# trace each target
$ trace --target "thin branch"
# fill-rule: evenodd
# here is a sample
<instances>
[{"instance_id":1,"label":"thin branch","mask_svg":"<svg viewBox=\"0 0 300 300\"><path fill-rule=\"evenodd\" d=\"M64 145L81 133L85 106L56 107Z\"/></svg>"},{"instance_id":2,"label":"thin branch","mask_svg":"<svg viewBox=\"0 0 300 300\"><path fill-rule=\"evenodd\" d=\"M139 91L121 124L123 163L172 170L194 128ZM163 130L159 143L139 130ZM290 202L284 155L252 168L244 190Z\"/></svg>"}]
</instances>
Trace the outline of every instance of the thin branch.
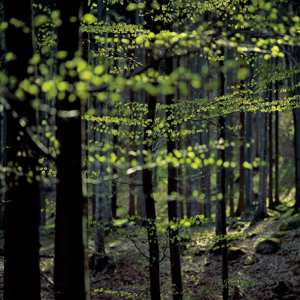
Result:
<instances>
[{"instance_id":1,"label":"thin branch","mask_svg":"<svg viewBox=\"0 0 300 300\"><path fill-rule=\"evenodd\" d=\"M47 148L32 131L29 126L29 122L26 117L20 117L18 112L14 109L13 109L12 105L8 103L8 102L5 98L1 97L0 98L0 102L2 103L6 110L10 112L13 116L15 120L19 122L19 124L23 123L24 125L25 133L26 134L30 137L30 140L33 144L33 150L35 150L42 155L51 160L56 161L56 158L50 154L49 150ZM10 93L8 89L6 87L6 93ZM13 97L15 97L14 94Z\"/></svg>"},{"instance_id":2,"label":"thin branch","mask_svg":"<svg viewBox=\"0 0 300 300\"><path fill-rule=\"evenodd\" d=\"M141 254L146 258L149 259L149 257L143 253L140 249L136 244L134 240L135 239L133 239L129 236L127 236L128 239L132 241L134 245L138 250L140 253Z\"/></svg>"},{"instance_id":3,"label":"thin branch","mask_svg":"<svg viewBox=\"0 0 300 300\"><path fill-rule=\"evenodd\" d=\"M40 275L44 278L45 278L47 282L54 286L54 282L46 275L44 273L40 272Z\"/></svg>"}]
</instances>

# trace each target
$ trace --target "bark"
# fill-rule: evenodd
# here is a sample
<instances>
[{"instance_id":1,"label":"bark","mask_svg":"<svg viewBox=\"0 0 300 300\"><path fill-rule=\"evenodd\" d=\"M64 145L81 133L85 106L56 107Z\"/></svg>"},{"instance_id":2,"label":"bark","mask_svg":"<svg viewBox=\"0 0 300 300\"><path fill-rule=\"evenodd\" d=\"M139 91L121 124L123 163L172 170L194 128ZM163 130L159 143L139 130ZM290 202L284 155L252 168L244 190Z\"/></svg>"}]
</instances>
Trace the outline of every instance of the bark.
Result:
<instances>
[{"instance_id":1,"label":"bark","mask_svg":"<svg viewBox=\"0 0 300 300\"><path fill-rule=\"evenodd\" d=\"M112 216L115 220L117 217L117 183L115 179L118 175L117 169L113 164L112 171L113 178L112 183L112 197L111 201L112 211ZM118 151L117 147L119 144L119 142L118 135L114 135L113 140L114 149L113 152L118 158ZM118 124L114 124L114 130L116 130L118 131L119 126Z\"/></svg>"},{"instance_id":2,"label":"bark","mask_svg":"<svg viewBox=\"0 0 300 300\"><path fill-rule=\"evenodd\" d=\"M296 193L294 209L293 214L297 214L299 212L300 200L300 128L300 108L295 108L294 110L293 108L294 124L294 136L295 158L295 179ZM298 64L299 64L300 49L297 45L297 47L294 47L294 57L295 57ZM294 85L298 84L300 80L300 76L299 73L297 73L293 75ZM298 86L294 91L295 95L300 95L300 89Z\"/></svg>"},{"instance_id":3,"label":"bark","mask_svg":"<svg viewBox=\"0 0 300 300\"><path fill-rule=\"evenodd\" d=\"M137 183L142 185L138 187L137 202L137 213L139 217L137 220L138 225L146 226L146 212L144 194L142 183L143 183L143 171L137 171L136 173ZM141 154L137 156L137 160L139 165L143 165L143 157L142 153L143 149L143 136L142 132L143 130L142 126L137 125L135 130L139 133L138 148L138 152ZM145 48L136 48L136 56L138 61L145 65ZM145 97L146 95L144 91L136 92L135 98L136 96L136 102L140 104L145 104ZM135 19L137 24L143 24L144 20L143 16L141 16L141 12L137 9ZM143 119L145 118L143 115Z\"/></svg>"},{"instance_id":4,"label":"bark","mask_svg":"<svg viewBox=\"0 0 300 300\"><path fill-rule=\"evenodd\" d=\"M190 166L191 172L191 189L190 189L192 193L191 197L191 204L190 211L191 216L195 216L199 214L200 208L199 203L200 185L200 181L199 183L201 172L200 174L200 169L192 169ZM195 121L191 124L191 128L193 132L191 136L191 141L190 145L196 156L197 152L195 148L199 147L200 141L200 136L199 131L201 124L199 121ZM199 53L195 53L193 57L190 60L190 68L192 72L196 74L201 72L201 64L200 60ZM195 100L195 99L200 97L200 89L191 88L191 99ZM199 108L198 105L195 105L195 112ZM193 193L194 191L198 192L196 197Z\"/></svg>"},{"instance_id":5,"label":"bark","mask_svg":"<svg viewBox=\"0 0 300 300\"><path fill-rule=\"evenodd\" d=\"M226 239L226 172L225 168L222 163L221 168L221 176L220 187L222 198L220 201L221 211L221 234L223 238L222 241L222 281L223 285L222 290L223 299L226 300L228 299L229 286L228 285L228 253ZM221 97L225 95L225 76L221 69L224 65L224 61L219 61L220 69L220 95ZM220 116L220 139L223 140L223 144L225 141L225 117ZM224 144L220 151L220 156L222 161L225 162L225 146ZM225 48L221 47L221 56L225 55L224 54L224 49Z\"/></svg>"},{"instance_id":6,"label":"bark","mask_svg":"<svg viewBox=\"0 0 300 300\"><path fill-rule=\"evenodd\" d=\"M261 220L262 220L268 216L267 211L266 205L267 189L267 138L268 134L267 127L267 113L260 112L260 116L261 114L260 123L260 159L261 163L260 168L259 189L258 202L258 208L255 215L254 222ZM266 93L262 94L266 97Z\"/></svg>"},{"instance_id":7,"label":"bark","mask_svg":"<svg viewBox=\"0 0 300 300\"><path fill-rule=\"evenodd\" d=\"M160 300L160 288L159 265L159 249L158 240L155 222L156 220L155 202L152 196L153 191L152 176L152 168L144 168L143 171L143 180L144 194L146 207L147 223L148 221L147 228L149 248L149 262L150 278L151 300ZM149 95L148 112L147 116L147 120L151 120L151 122L148 122L146 128L145 126L144 139L147 141L144 145L144 150L149 156L144 155L144 163L147 163L147 160L152 159L152 136L153 123L155 115L156 102L156 98Z\"/></svg>"},{"instance_id":8,"label":"bark","mask_svg":"<svg viewBox=\"0 0 300 300\"><path fill-rule=\"evenodd\" d=\"M252 167L253 159L253 149L252 136L253 114L252 112L247 112L246 115L246 135L245 139L246 145L245 152L246 160ZM245 169L245 208L246 208L250 207L253 203L253 167Z\"/></svg>"},{"instance_id":9,"label":"bark","mask_svg":"<svg viewBox=\"0 0 300 300\"><path fill-rule=\"evenodd\" d=\"M4 248L5 252L4 269L4 300L17 300L26 298L36 300L40 299L39 241L40 204L39 185L36 179L38 162L38 155L29 136L20 124L19 119L14 117L11 110L7 110L7 148L6 153L7 167L12 170L6 174L6 181L7 189L5 195L6 204L5 211L5 243ZM7 61L7 75L16 77L16 86L29 76L27 72L28 62L34 52L34 32L32 28L32 2L28 0L16 1L4 0L5 20L9 24L5 34L6 52L13 52L16 56L16 60ZM36 114L31 105L31 99L27 93L21 101L15 98L14 94L15 88L8 86L7 100L13 110L17 112L19 118L26 118L30 122L27 127L35 133L36 119ZM12 18L23 21L30 30L27 34L23 31L24 25L18 28L8 22ZM19 150L24 154L22 156L18 155ZM30 277L26 272L30 269Z\"/></svg>"},{"instance_id":10,"label":"bark","mask_svg":"<svg viewBox=\"0 0 300 300\"><path fill-rule=\"evenodd\" d=\"M279 114L277 110L275 113L275 206L277 206L280 204L279 197ZM275 84L276 90L275 96L275 100L279 100L279 81L277 80ZM276 60L277 62L279 61L277 60Z\"/></svg>"},{"instance_id":11,"label":"bark","mask_svg":"<svg viewBox=\"0 0 300 300\"><path fill-rule=\"evenodd\" d=\"M178 237L179 237L179 230L177 229L173 230L170 226L169 230L170 258L171 266L171 270L173 290L173 300L179 300L183 299L183 290L181 272L180 249ZM172 201L168 201L168 208L169 222L173 221L178 219L178 204L176 199Z\"/></svg>"},{"instance_id":12,"label":"bark","mask_svg":"<svg viewBox=\"0 0 300 300\"><path fill-rule=\"evenodd\" d=\"M269 132L268 136L269 140L269 183L269 208L271 209L275 209L275 206L273 200L273 115L271 111L269 114ZM270 83L269 98L270 103L272 100L272 83Z\"/></svg>"},{"instance_id":13,"label":"bark","mask_svg":"<svg viewBox=\"0 0 300 300\"><path fill-rule=\"evenodd\" d=\"M161 300L160 287L159 257L159 248L156 225L155 224L156 219L155 202L152 196L153 191L152 172L152 168L143 168L143 182L145 203L147 220L147 229L149 249L149 260L150 282L151 300ZM155 116L156 104L157 100L156 96L148 95L148 103L147 124L144 130L144 154L144 161L145 165L148 161L152 161L153 133L153 128ZM160 11L155 10L153 15L145 15L145 27L155 33L159 32L162 24L158 21L155 22L156 18L156 14L160 13ZM148 0L146 2L146 8L150 10L152 1ZM157 61L153 66L153 70L159 70L159 64ZM160 5L162 8L162 2L158 1ZM153 61L152 54L149 59Z\"/></svg>"},{"instance_id":14,"label":"bark","mask_svg":"<svg viewBox=\"0 0 300 300\"><path fill-rule=\"evenodd\" d=\"M240 216L241 214L245 209L245 200L244 196L245 192L245 170L243 165L245 161L245 114L242 110L240 113L240 122L241 126L240 133L240 137L239 158L240 171L239 184L239 198L238 207L236 212L236 216Z\"/></svg>"},{"instance_id":15,"label":"bark","mask_svg":"<svg viewBox=\"0 0 300 300\"><path fill-rule=\"evenodd\" d=\"M130 183L129 190L130 188L129 199L129 215L130 217L135 215L135 198L134 191L135 187L134 185L135 177L135 173L131 173L129 177L130 177ZM135 127L132 123L132 125L130 125L130 136L131 134L130 141L130 148L133 152L134 150L134 143L135 139L134 137ZM130 97L131 109L133 109L134 101L135 103L134 95L133 91L130 91ZM130 164L134 158L134 156L130 155ZM134 116L134 111L132 111L132 115L131 117L133 120Z\"/></svg>"},{"instance_id":16,"label":"bark","mask_svg":"<svg viewBox=\"0 0 300 300\"><path fill-rule=\"evenodd\" d=\"M57 300L64 299L89 299L89 288L87 246L87 201L83 194L82 171L82 142L83 124L81 112L81 103L79 98L76 98L74 102L70 102L67 94L64 99L56 103L58 113L56 118L57 132L57 139L59 143L59 153L57 156L57 179L58 181L57 188L55 251L54 282L55 297ZM72 59L79 46L79 19L80 1L74 1L67 0L59 2L60 17L62 21L62 25L58 28L58 51L62 50L67 51L66 61ZM77 111L79 116L71 118L64 118L60 116L60 111ZM74 22L70 22L70 16L78 16L78 21ZM66 77L66 80L73 84L75 79Z\"/></svg>"},{"instance_id":17,"label":"bark","mask_svg":"<svg viewBox=\"0 0 300 300\"><path fill-rule=\"evenodd\" d=\"M246 132L245 141L246 145L245 152L246 160L251 166L251 168L249 168L245 169L245 208L247 208L253 205L254 196L253 189L253 140L252 142L253 136L253 112L249 111L250 112L246 112ZM251 64L250 71L250 76L248 82L251 87L251 81L254 75L254 66L253 68Z\"/></svg>"}]
</instances>

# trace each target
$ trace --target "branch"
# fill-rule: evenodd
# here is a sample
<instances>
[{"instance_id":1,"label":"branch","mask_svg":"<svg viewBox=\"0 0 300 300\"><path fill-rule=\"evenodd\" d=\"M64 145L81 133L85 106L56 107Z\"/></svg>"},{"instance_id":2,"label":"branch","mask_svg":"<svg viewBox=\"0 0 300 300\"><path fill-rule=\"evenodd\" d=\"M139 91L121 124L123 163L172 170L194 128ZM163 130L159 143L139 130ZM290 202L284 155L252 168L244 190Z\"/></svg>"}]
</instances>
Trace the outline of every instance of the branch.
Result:
<instances>
[{"instance_id":1,"label":"branch","mask_svg":"<svg viewBox=\"0 0 300 300\"><path fill-rule=\"evenodd\" d=\"M47 282L48 282L52 285L54 286L54 282L46 275L44 273L40 272L40 275L45 278Z\"/></svg>"},{"instance_id":2,"label":"branch","mask_svg":"<svg viewBox=\"0 0 300 300\"><path fill-rule=\"evenodd\" d=\"M132 241L135 247L137 248L141 255L142 254L145 258L149 259L149 257L143 253L140 249L136 244L134 240L129 236L127 236L128 239Z\"/></svg>"},{"instance_id":3,"label":"branch","mask_svg":"<svg viewBox=\"0 0 300 300\"><path fill-rule=\"evenodd\" d=\"M29 122L26 117L20 117L18 112L12 107L5 98L1 97L0 98L0 102L2 103L6 110L10 112L19 124L25 124L23 125L25 126L21 125L25 130L25 134L31 139L29 139L32 143L33 149L31 150L35 150L42 155L51 160L56 161L56 158L50 154L49 150L47 148L32 131L29 126ZM10 93L8 89L6 87L6 93ZM15 97L14 94L13 97Z\"/></svg>"}]
</instances>

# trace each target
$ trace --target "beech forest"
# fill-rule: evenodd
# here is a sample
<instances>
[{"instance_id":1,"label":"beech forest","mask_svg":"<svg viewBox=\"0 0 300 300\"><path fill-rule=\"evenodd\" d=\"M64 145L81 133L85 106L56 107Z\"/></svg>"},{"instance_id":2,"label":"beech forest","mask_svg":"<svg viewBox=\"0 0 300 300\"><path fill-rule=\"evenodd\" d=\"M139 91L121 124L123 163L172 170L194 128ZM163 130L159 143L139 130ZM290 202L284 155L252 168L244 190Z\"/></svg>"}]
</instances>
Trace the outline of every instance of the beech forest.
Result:
<instances>
[{"instance_id":1,"label":"beech forest","mask_svg":"<svg viewBox=\"0 0 300 300\"><path fill-rule=\"evenodd\" d=\"M300 299L300 81L300 6L297 0L0 0L0 11L0 300L85 300L108 299L195 300L204 299L292 300Z\"/></svg>"}]
</instances>

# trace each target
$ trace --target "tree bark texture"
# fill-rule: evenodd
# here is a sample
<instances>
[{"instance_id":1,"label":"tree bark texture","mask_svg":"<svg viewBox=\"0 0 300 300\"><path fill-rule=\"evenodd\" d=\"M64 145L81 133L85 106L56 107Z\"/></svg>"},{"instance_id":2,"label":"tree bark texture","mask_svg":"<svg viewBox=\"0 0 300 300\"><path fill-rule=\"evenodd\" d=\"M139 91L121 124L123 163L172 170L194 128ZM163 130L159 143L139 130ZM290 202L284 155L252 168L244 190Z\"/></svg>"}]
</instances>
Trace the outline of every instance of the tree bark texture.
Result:
<instances>
[{"instance_id":1,"label":"tree bark texture","mask_svg":"<svg viewBox=\"0 0 300 300\"><path fill-rule=\"evenodd\" d=\"M88 259L87 254L87 203L86 198L83 194L82 171L82 130L81 109L80 99L76 98L74 102L70 102L67 94L64 99L57 102L56 106L58 111L56 119L57 131L57 139L59 143L59 152L57 156L57 178L58 182L57 187L55 251L54 281L55 299L60 300L89 299ZM58 51L67 51L67 56L64 61L70 60L74 57L74 53L79 50L79 17L80 1L67 0L59 2L60 17L63 23L58 28ZM76 117L68 118L62 116L62 111L76 111L78 115ZM74 84L74 78L65 78L70 84ZM77 22L70 22L70 18L74 16L77 18ZM60 61L60 66L62 66L63 61Z\"/></svg>"},{"instance_id":2,"label":"tree bark texture","mask_svg":"<svg viewBox=\"0 0 300 300\"><path fill-rule=\"evenodd\" d=\"M31 299L36 300L40 299L39 241L40 206L39 187L36 177L39 173L37 170L38 166L38 155L37 150L34 146L30 136L26 132L27 128L36 134L36 114L31 105L31 98L27 93L21 101L14 96L15 88L9 86L7 92L7 100L12 109L6 110L7 118L7 143L6 158L9 171L6 175L5 235L4 286L4 300L10 300ZM34 31L32 27L32 2L28 0L4 0L5 21L9 24L5 35L6 50L15 54L16 59L7 62L7 77L15 76L16 80L16 89L21 81L29 77L27 72L28 62L34 52ZM8 22L13 18L24 23L20 28ZM28 124L25 128L20 125L20 118L28 119ZM24 30L25 26L30 30L27 34ZM13 109L19 116L12 114ZM26 273L30 270L30 276Z\"/></svg>"}]
</instances>

